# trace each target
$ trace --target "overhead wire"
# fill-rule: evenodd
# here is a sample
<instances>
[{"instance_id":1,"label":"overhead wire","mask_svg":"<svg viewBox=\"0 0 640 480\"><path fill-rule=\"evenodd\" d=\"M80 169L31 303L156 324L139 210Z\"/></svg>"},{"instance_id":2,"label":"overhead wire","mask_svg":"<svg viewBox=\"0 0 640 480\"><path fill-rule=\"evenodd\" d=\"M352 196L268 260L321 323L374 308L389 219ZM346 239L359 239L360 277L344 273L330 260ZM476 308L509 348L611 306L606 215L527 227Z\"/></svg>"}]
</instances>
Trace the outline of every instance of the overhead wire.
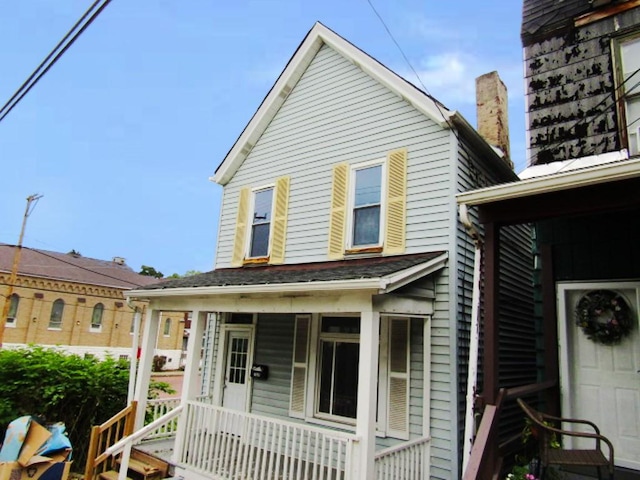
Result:
<instances>
[{"instance_id":1,"label":"overhead wire","mask_svg":"<svg viewBox=\"0 0 640 480\"><path fill-rule=\"evenodd\" d=\"M82 16L65 35L11 97L0 109L0 123L61 57L68 49L82 34L104 9L109 4L111 0L95 0Z\"/></svg>"}]
</instances>

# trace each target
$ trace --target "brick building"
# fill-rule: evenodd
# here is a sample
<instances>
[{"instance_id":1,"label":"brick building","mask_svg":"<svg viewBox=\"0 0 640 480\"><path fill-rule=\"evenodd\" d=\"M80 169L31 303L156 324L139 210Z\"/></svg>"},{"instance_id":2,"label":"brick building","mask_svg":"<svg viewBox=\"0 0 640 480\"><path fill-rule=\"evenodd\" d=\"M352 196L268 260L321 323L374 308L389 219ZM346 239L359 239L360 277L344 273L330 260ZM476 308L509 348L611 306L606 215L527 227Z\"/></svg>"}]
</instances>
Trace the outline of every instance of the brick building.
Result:
<instances>
[{"instance_id":1,"label":"brick building","mask_svg":"<svg viewBox=\"0 0 640 480\"><path fill-rule=\"evenodd\" d=\"M123 295L124 291L157 282L155 278L139 275L124 263L124 259L117 257L110 261L83 257L75 253L63 253L22 247L17 279L9 299L10 305L2 342L3 347L8 348L24 346L30 344L61 347L65 350L81 355L91 354L102 358L109 355L119 358L130 358L132 353L134 306L144 311L147 305L142 302L127 303ZM186 335L185 328L186 316L181 312L162 312L162 323L156 343L156 354L166 357L165 369L179 369ZM0 308L2 308L9 289L8 281L16 247L12 245L0 244Z\"/></svg>"}]
</instances>

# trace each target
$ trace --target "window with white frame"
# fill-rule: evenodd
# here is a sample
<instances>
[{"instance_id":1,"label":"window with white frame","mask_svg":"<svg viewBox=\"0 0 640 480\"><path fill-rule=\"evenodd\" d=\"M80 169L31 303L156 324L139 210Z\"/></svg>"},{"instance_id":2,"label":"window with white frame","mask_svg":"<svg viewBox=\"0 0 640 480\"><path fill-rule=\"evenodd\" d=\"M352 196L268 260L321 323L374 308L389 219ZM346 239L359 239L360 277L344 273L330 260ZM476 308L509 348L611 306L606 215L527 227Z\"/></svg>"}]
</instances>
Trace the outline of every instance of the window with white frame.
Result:
<instances>
[{"instance_id":1,"label":"window with white frame","mask_svg":"<svg viewBox=\"0 0 640 480\"><path fill-rule=\"evenodd\" d=\"M351 419L356 419L357 403L360 323L360 317L340 317L326 316L321 319L318 353L318 372L316 382L316 414L320 417L341 417Z\"/></svg>"},{"instance_id":2,"label":"window with white frame","mask_svg":"<svg viewBox=\"0 0 640 480\"><path fill-rule=\"evenodd\" d=\"M620 95L623 100L619 105L622 110L620 113L625 122L629 153L632 155L640 154L640 36L636 35L633 37L624 39L619 42L618 49L619 59L618 78Z\"/></svg>"},{"instance_id":3,"label":"window with white frame","mask_svg":"<svg viewBox=\"0 0 640 480\"><path fill-rule=\"evenodd\" d=\"M18 310L20 299L19 294L13 293L10 297L10 301L8 315L6 321L6 326L15 326Z\"/></svg>"},{"instance_id":4,"label":"window with white frame","mask_svg":"<svg viewBox=\"0 0 640 480\"><path fill-rule=\"evenodd\" d=\"M267 187L253 191L252 202L252 211L250 235L248 257L253 258L266 257L269 253L269 245L271 225L274 187Z\"/></svg>"},{"instance_id":5,"label":"window with white frame","mask_svg":"<svg viewBox=\"0 0 640 480\"><path fill-rule=\"evenodd\" d=\"M383 193L384 161L378 161L355 165L351 168L350 199L351 203L350 214L349 244L351 248L376 247L382 244L383 212Z\"/></svg>"},{"instance_id":6,"label":"window with white frame","mask_svg":"<svg viewBox=\"0 0 640 480\"><path fill-rule=\"evenodd\" d=\"M360 354L360 316L319 315L296 315L294 333L289 414L293 417L304 419L311 422L333 422L354 425L357 412L358 375ZM377 425L378 433L400 439L409 439L410 337L410 318L381 316L380 333L380 354L378 372ZM316 368L309 369L314 363Z\"/></svg>"},{"instance_id":7,"label":"window with white frame","mask_svg":"<svg viewBox=\"0 0 640 480\"><path fill-rule=\"evenodd\" d=\"M101 331L103 314L104 310L104 305L101 303L99 303L94 306L92 314L90 330L95 332L97 331Z\"/></svg>"},{"instance_id":8,"label":"window with white frame","mask_svg":"<svg viewBox=\"0 0 640 480\"><path fill-rule=\"evenodd\" d=\"M62 322L65 303L62 299L57 299L52 306L50 317L49 325L48 329L62 329Z\"/></svg>"}]
</instances>

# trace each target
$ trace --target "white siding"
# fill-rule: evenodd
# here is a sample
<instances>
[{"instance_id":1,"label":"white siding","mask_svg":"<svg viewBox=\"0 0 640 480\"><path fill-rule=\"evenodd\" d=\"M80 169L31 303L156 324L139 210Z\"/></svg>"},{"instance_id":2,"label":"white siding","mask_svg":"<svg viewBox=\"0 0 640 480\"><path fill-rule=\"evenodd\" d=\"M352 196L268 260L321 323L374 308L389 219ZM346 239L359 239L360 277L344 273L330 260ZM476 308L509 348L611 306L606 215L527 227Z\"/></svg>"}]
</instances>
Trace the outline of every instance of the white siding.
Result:
<instances>
[{"instance_id":1,"label":"white siding","mask_svg":"<svg viewBox=\"0 0 640 480\"><path fill-rule=\"evenodd\" d=\"M338 162L354 163L383 158L391 150L404 147L408 149L407 190L407 253L446 249L448 244L448 206L450 190L448 186L449 133L370 77L329 47L323 46L241 167L225 188L216 259L216 269L230 266L239 189L244 186L258 186L272 182L279 176L290 175L291 181L285 263L297 263L327 260L328 225L331 184L331 167Z\"/></svg>"}]
</instances>

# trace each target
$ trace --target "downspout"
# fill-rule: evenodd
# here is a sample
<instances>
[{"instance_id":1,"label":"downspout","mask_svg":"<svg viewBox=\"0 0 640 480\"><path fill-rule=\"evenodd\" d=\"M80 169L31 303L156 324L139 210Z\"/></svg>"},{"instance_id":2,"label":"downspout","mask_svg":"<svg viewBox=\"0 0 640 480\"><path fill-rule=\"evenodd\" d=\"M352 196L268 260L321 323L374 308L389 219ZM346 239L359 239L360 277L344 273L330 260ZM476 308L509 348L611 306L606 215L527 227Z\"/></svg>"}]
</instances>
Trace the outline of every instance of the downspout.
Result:
<instances>
[{"instance_id":1,"label":"downspout","mask_svg":"<svg viewBox=\"0 0 640 480\"><path fill-rule=\"evenodd\" d=\"M128 307L134 310L133 325L133 337L131 355L129 381L128 387L127 406L134 400L134 392L137 375L138 359L139 337L141 313L139 307L133 305L129 297L126 302Z\"/></svg>"},{"instance_id":2,"label":"downspout","mask_svg":"<svg viewBox=\"0 0 640 480\"><path fill-rule=\"evenodd\" d=\"M480 329L479 319L480 303L480 286L482 241L478 232L473 225L469 217L467 204L459 204L459 216L462 223L474 242L475 247L474 254L474 267L473 280L472 303L469 355L467 383L466 405L465 412L465 425L463 441L463 459L462 472L465 471L469 462L475 425L474 418L474 403L477 386L478 356Z\"/></svg>"}]
</instances>

